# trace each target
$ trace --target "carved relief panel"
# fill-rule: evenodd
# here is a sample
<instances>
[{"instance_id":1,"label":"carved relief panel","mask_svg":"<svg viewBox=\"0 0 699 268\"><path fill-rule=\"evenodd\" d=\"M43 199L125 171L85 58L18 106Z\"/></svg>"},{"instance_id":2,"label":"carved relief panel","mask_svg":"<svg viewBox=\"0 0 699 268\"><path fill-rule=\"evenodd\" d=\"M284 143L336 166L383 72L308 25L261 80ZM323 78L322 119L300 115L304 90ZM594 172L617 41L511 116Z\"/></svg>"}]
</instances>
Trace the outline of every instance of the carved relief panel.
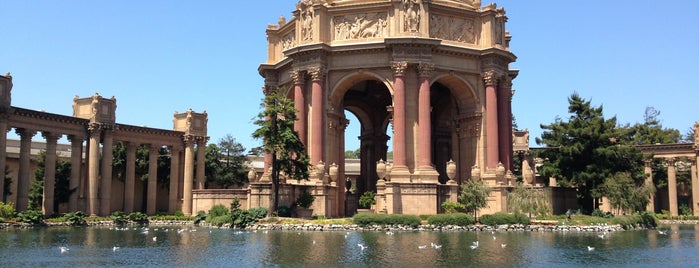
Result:
<instances>
[{"instance_id":1,"label":"carved relief panel","mask_svg":"<svg viewBox=\"0 0 699 268\"><path fill-rule=\"evenodd\" d=\"M383 37L387 36L387 13L383 13L375 12L371 13L353 14L336 16L332 18L333 40L344 40L359 39Z\"/></svg>"},{"instance_id":2,"label":"carved relief panel","mask_svg":"<svg viewBox=\"0 0 699 268\"><path fill-rule=\"evenodd\" d=\"M476 24L473 18L461 18L450 16L446 16L434 14L430 16L430 37L435 38L454 41L471 44L476 44Z\"/></svg>"}]
</instances>

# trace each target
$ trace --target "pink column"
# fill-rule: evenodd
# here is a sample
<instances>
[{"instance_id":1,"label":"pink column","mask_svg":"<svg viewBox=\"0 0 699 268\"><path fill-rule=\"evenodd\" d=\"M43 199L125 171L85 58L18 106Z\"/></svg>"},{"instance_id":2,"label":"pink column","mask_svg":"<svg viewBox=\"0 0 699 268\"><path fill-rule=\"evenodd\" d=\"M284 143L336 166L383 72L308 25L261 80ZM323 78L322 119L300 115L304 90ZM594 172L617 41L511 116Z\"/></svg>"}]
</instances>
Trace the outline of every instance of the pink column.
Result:
<instances>
[{"instance_id":1,"label":"pink column","mask_svg":"<svg viewBox=\"0 0 699 268\"><path fill-rule=\"evenodd\" d=\"M404 72L407 68L407 62L395 62L391 65L394 72L394 81L393 88L394 92L393 101L393 139L394 161L394 167L407 167L406 163L405 124L406 124L405 119L406 114L405 109L405 93Z\"/></svg>"},{"instance_id":2,"label":"pink column","mask_svg":"<svg viewBox=\"0 0 699 268\"><path fill-rule=\"evenodd\" d=\"M183 190L183 200L182 211L185 216L189 216L194 214L192 210L193 201L192 198L193 198L192 194L194 174L194 150L195 138L190 135L184 136L185 154L184 167Z\"/></svg>"},{"instance_id":3,"label":"pink column","mask_svg":"<svg viewBox=\"0 0 699 268\"><path fill-rule=\"evenodd\" d=\"M497 101L498 110L499 150L499 161L502 162L506 170L512 170L512 124L511 101L511 97L512 93L511 88L511 82L510 78L506 76L501 82L498 90Z\"/></svg>"},{"instance_id":4,"label":"pink column","mask_svg":"<svg viewBox=\"0 0 699 268\"><path fill-rule=\"evenodd\" d=\"M498 80L497 73L491 70L484 73L483 78L485 83L486 113L486 169L496 169L499 159L499 149L498 142L499 138L498 123L497 94L497 87Z\"/></svg>"},{"instance_id":5,"label":"pink column","mask_svg":"<svg viewBox=\"0 0 699 268\"><path fill-rule=\"evenodd\" d=\"M149 157L147 187L147 199L146 203L147 207L146 213L149 215L153 215L156 213L157 191L157 167L159 152L159 148L157 145L151 144L148 149L149 149Z\"/></svg>"},{"instance_id":6,"label":"pink column","mask_svg":"<svg viewBox=\"0 0 699 268\"><path fill-rule=\"evenodd\" d=\"M312 97L311 103L312 109L311 118L312 122L311 137L311 144L310 163L314 165L323 160L323 131L324 127L323 122L323 115L324 107L322 81L323 69L319 67L315 67L308 70L312 78Z\"/></svg>"},{"instance_id":7,"label":"pink column","mask_svg":"<svg viewBox=\"0 0 699 268\"><path fill-rule=\"evenodd\" d=\"M294 82L294 104L298 120L294 122L294 129L299 135L301 142L305 145L307 145L306 122L305 97L303 90L304 84L304 79L303 74L299 71L292 71L291 75Z\"/></svg>"},{"instance_id":8,"label":"pink column","mask_svg":"<svg viewBox=\"0 0 699 268\"><path fill-rule=\"evenodd\" d=\"M418 107L419 133L420 137L418 140L419 155L418 162L419 167L432 167L432 150L431 146L432 142L431 133L431 118L430 87L430 76L434 68L434 64L426 63L421 63L418 67L419 73L419 81L420 85L418 99Z\"/></svg>"}]
</instances>

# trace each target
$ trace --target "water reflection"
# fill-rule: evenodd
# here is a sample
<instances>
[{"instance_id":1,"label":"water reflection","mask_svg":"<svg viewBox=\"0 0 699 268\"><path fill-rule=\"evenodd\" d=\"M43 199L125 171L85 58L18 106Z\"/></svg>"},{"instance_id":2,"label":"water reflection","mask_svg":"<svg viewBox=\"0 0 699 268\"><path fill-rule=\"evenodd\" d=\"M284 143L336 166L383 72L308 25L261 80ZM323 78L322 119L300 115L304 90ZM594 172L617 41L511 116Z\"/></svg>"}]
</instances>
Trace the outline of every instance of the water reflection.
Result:
<instances>
[{"instance_id":1,"label":"water reflection","mask_svg":"<svg viewBox=\"0 0 699 268\"><path fill-rule=\"evenodd\" d=\"M103 228L99 227L65 228L59 227L22 230L0 230L0 267L19 267L52 265L50 267L100 266L256 267L285 266L452 266L538 267L556 265L624 266L629 265L654 266L658 265L689 266L699 262L697 251L699 244L699 226L684 225L660 226L668 231L666 236L654 230L612 232L603 236L597 233L560 232L399 232L391 233L354 231L350 232L246 231L184 227L155 227ZM69 247L69 251L61 254L59 246ZM474 249L470 247L476 240L480 246ZM361 249L358 244L366 245L367 249ZM588 246L596 248L589 252Z\"/></svg>"}]
</instances>

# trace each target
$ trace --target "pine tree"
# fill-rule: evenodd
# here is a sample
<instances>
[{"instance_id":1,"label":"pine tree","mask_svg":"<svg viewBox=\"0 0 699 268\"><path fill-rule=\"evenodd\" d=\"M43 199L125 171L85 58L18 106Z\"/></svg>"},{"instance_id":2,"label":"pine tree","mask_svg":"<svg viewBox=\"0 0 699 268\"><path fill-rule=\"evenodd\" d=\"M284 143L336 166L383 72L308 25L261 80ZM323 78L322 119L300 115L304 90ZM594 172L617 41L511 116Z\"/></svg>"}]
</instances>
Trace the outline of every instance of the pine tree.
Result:
<instances>
[{"instance_id":1,"label":"pine tree","mask_svg":"<svg viewBox=\"0 0 699 268\"><path fill-rule=\"evenodd\" d=\"M283 173L291 178L298 180L307 180L309 176L309 160L305 151L305 147L293 127L294 123L297 119L293 101L284 96L281 88L277 88L279 89L267 91L262 106L263 111L259 113L254 123L260 127L251 135L255 138L263 140L263 149L266 154L270 154L272 158L271 176L273 191L271 206L269 211L270 215L276 212L278 206L279 186L279 178L281 173Z\"/></svg>"}]
</instances>

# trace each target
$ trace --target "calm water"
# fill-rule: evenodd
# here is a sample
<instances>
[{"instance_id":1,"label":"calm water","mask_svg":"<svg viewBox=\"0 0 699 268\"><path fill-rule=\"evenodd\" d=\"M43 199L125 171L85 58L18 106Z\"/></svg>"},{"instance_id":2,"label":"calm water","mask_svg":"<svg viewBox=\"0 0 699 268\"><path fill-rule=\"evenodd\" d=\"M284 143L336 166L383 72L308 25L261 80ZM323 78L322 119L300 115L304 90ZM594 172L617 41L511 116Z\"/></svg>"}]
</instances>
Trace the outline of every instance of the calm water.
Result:
<instances>
[{"instance_id":1,"label":"calm water","mask_svg":"<svg viewBox=\"0 0 699 268\"><path fill-rule=\"evenodd\" d=\"M392 235L381 232L353 232L239 231L227 229L217 229L170 227L131 228L127 230L104 227L64 228L59 227L24 230L0 230L0 267L84 267L107 266L154 267L277 267L319 266L380 267L393 266L416 267L453 266L496 267L604 266L655 267L659 266L688 267L699 267L699 226L687 225L660 226L669 232L665 236L653 230L613 232L600 239L597 233L505 232L429 232L396 232ZM476 249L471 248L474 241L479 241ZM357 244L368 246L363 251ZM431 247L432 242L442 248ZM68 247L63 253L60 247ZM587 246L595 247L591 252Z\"/></svg>"}]
</instances>

